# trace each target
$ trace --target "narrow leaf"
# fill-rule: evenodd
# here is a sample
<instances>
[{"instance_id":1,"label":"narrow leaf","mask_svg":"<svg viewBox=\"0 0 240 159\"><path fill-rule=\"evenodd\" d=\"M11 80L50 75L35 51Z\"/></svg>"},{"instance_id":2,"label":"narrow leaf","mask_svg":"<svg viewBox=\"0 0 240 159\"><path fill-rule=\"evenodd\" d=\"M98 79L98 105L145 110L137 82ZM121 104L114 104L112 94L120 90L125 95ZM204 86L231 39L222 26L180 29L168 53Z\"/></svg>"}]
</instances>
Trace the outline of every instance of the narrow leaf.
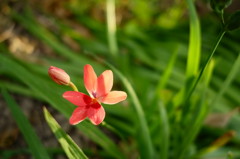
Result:
<instances>
[{"instance_id":1,"label":"narrow leaf","mask_svg":"<svg viewBox=\"0 0 240 159\"><path fill-rule=\"evenodd\" d=\"M160 142L161 148L160 153L161 159L168 159L169 142L169 138L170 134L169 125L168 119L167 112L163 103L161 102L163 101L159 101L158 105L159 109L159 117L161 122L160 127L161 125L160 133L161 134L159 134L161 138Z\"/></svg>"},{"instance_id":2,"label":"narrow leaf","mask_svg":"<svg viewBox=\"0 0 240 159\"><path fill-rule=\"evenodd\" d=\"M67 135L56 121L47 110L48 109L44 108L44 115L47 122L52 131L58 140L62 147L69 159L87 159L87 157L83 152L71 138L69 135Z\"/></svg>"},{"instance_id":3,"label":"narrow leaf","mask_svg":"<svg viewBox=\"0 0 240 159\"><path fill-rule=\"evenodd\" d=\"M187 79L191 78L197 74L199 66L200 58L201 50L200 52L201 46L201 38L200 25L199 20L197 15L196 10L194 6L194 1L192 0L187 0L188 8L189 6L190 20L190 37L187 61L187 70L186 75L187 73Z\"/></svg>"},{"instance_id":4,"label":"narrow leaf","mask_svg":"<svg viewBox=\"0 0 240 159\"><path fill-rule=\"evenodd\" d=\"M39 159L50 159L50 158L46 150L42 144L40 140L34 131L31 125L21 110L17 104L12 98L6 90L2 89L2 93L4 98L5 99L10 110L12 114L12 115L16 122L19 128L22 133L25 140L29 146L29 147L34 158Z\"/></svg>"},{"instance_id":5,"label":"narrow leaf","mask_svg":"<svg viewBox=\"0 0 240 159\"><path fill-rule=\"evenodd\" d=\"M211 104L212 106L216 104L216 103L223 95L229 87L229 86L232 82L236 76L239 72L240 64L240 55L239 53L238 57L233 65L231 70L226 79L222 85L221 89L218 93L214 100L213 100Z\"/></svg>"}]
</instances>

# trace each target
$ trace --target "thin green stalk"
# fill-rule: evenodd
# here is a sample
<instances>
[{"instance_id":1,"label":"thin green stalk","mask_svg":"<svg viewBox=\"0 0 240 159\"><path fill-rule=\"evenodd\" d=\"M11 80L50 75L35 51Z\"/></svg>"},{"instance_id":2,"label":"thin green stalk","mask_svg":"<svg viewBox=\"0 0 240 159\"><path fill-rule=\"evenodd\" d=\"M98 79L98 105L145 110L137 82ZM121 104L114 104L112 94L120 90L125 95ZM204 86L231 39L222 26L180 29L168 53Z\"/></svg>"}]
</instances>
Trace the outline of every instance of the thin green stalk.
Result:
<instances>
[{"instance_id":1,"label":"thin green stalk","mask_svg":"<svg viewBox=\"0 0 240 159\"><path fill-rule=\"evenodd\" d=\"M70 82L69 85L74 91L78 92L78 89L73 82Z\"/></svg>"},{"instance_id":2,"label":"thin green stalk","mask_svg":"<svg viewBox=\"0 0 240 159\"><path fill-rule=\"evenodd\" d=\"M197 78L194 82L192 86L188 92L186 97L184 101L187 102L190 98L194 91L202 76L205 70L212 58L216 50L219 45L219 44L223 37L226 32L224 30L220 35L211 53L206 60Z\"/></svg>"},{"instance_id":3,"label":"thin green stalk","mask_svg":"<svg viewBox=\"0 0 240 159\"><path fill-rule=\"evenodd\" d=\"M162 159L167 159L168 157L169 146L169 142L170 132L168 119L167 112L163 103L161 102L163 101L159 101L158 105L159 109L159 116L161 120L161 126L160 135L161 139L160 143L161 147L160 151L160 155Z\"/></svg>"},{"instance_id":4,"label":"thin green stalk","mask_svg":"<svg viewBox=\"0 0 240 159\"><path fill-rule=\"evenodd\" d=\"M106 11L107 25L107 31L109 47L110 53L114 56L116 56L118 52L118 48L116 38L116 23L115 6L115 0L107 0L106 3L106 7L107 13Z\"/></svg>"}]
</instances>

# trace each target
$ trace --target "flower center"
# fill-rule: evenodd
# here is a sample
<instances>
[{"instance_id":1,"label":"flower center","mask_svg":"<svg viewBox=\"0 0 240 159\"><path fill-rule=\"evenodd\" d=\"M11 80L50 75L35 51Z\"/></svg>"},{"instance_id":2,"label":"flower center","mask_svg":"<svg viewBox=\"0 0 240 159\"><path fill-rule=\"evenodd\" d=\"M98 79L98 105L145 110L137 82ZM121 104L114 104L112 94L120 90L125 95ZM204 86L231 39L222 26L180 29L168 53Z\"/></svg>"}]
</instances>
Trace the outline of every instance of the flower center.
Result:
<instances>
[{"instance_id":1,"label":"flower center","mask_svg":"<svg viewBox=\"0 0 240 159\"><path fill-rule=\"evenodd\" d=\"M97 94L96 92L92 92L92 95L95 99Z\"/></svg>"},{"instance_id":2,"label":"flower center","mask_svg":"<svg viewBox=\"0 0 240 159\"><path fill-rule=\"evenodd\" d=\"M96 109L100 107L101 107L101 106L98 101L97 98L92 98L92 101L90 105L89 106L93 108L97 108Z\"/></svg>"}]
</instances>

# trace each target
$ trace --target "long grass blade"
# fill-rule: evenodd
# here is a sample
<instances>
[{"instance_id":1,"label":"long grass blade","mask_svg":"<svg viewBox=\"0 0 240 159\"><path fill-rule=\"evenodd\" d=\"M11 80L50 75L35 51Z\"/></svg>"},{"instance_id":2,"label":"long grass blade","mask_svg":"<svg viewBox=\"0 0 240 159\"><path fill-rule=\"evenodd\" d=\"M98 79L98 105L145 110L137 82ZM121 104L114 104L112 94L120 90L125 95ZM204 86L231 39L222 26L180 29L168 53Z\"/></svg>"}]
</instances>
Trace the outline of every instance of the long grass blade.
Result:
<instances>
[{"instance_id":1,"label":"long grass blade","mask_svg":"<svg viewBox=\"0 0 240 159\"><path fill-rule=\"evenodd\" d=\"M115 6L115 0L106 0L106 8L107 12L106 13L107 25L107 29L108 41L110 53L114 56L116 56L118 52L118 48L116 38L116 23Z\"/></svg>"},{"instance_id":2,"label":"long grass blade","mask_svg":"<svg viewBox=\"0 0 240 159\"><path fill-rule=\"evenodd\" d=\"M163 103L161 102L163 101L159 101L158 105L159 109L159 117L161 122L160 127L160 134L159 134L161 138L160 143L161 148L160 153L161 159L168 159L169 143L170 132L168 118L167 112Z\"/></svg>"},{"instance_id":3,"label":"long grass blade","mask_svg":"<svg viewBox=\"0 0 240 159\"><path fill-rule=\"evenodd\" d=\"M171 57L170 61L169 61L167 66L164 72L163 73L163 74L159 81L157 88L156 94L157 94L163 89L166 87L167 83L169 80L171 73L173 70L174 65L176 61L177 55L179 49L177 46L176 49L174 51L172 56Z\"/></svg>"},{"instance_id":4,"label":"long grass blade","mask_svg":"<svg viewBox=\"0 0 240 159\"><path fill-rule=\"evenodd\" d=\"M231 70L226 79L222 85L221 90L219 91L217 95L213 100L211 104L212 108L216 103L223 95L229 87L229 86L232 82L236 76L239 72L240 64L240 54L239 54L233 65Z\"/></svg>"},{"instance_id":5,"label":"long grass blade","mask_svg":"<svg viewBox=\"0 0 240 159\"><path fill-rule=\"evenodd\" d=\"M190 17L190 37L187 61L187 68L186 73L187 79L191 78L197 74L199 66L200 59L201 53L201 38L200 23L197 15L196 10L194 6L194 1L192 0L187 0L187 4L189 9Z\"/></svg>"},{"instance_id":6,"label":"long grass blade","mask_svg":"<svg viewBox=\"0 0 240 159\"><path fill-rule=\"evenodd\" d=\"M69 135L66 134L57 122L51 115L45 107L44 110L43 108L45 118L49 126L54 134L58 140L62 147L69 159L87 159L87 157L81 149L77 145L72 139Z\"/></svg>"},{"instance_id":7,"label":"long grass blade","mask_svg":"<svg viewBox=\"0 0 240 159\"><path fill-rule=\"evenodd\" d=\"M22 111L14 100L5 89L2 89L2 93L5 100L12 114L12 115L16 122L23 135L23 136L29 147L34 158L39 159L50 159L50 158L46 150L38 137L34 131L34 130L26 117L23 113Z\"/></svg>"}]
</instances>

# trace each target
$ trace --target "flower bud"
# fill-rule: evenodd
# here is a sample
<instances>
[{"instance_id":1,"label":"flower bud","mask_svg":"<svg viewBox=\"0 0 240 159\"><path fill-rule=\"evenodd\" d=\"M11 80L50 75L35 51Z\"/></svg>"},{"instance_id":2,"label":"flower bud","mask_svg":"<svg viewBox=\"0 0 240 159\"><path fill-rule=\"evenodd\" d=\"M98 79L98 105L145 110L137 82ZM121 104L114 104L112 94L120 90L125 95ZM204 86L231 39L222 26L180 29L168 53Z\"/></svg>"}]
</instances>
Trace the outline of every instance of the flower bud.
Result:
<instances>
[{"instance_id":1,"label":"flower bud","mask_svg":"<svg viewBox=\"0 0 240 159\"><path fill-rule=\"evenodd\" d=\"M52 80L58 84L63 85L69 85L70 81L70 78L68 74L63 70L59 68L52 66L51 66L48 71L48 73Z\"/></svg>"}]
</instances>

